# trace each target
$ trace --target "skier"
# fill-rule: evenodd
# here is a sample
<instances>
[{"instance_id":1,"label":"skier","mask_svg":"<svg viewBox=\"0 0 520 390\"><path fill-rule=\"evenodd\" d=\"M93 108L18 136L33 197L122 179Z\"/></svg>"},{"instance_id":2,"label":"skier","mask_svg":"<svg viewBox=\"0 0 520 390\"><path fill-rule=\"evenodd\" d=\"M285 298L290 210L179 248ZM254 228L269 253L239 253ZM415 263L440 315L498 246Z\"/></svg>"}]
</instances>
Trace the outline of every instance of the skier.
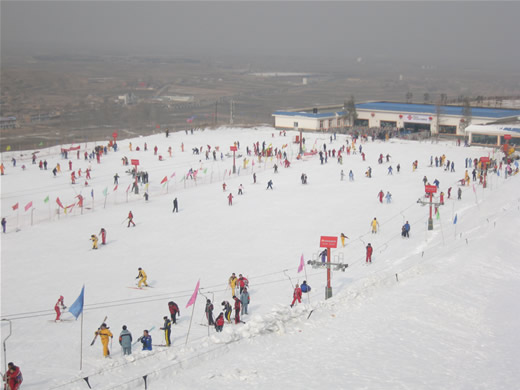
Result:
<instances>
[{"instance_id":1,"label":"skier","mask_svg":"<svg viewBox=\"0 0 520 390\"><path fill-rule=\"evenodd\" d=\"M308 285L306 281L302 281L304 282L301 284L300 288L302 292L303 293L307 293L311 291L311 287Z\"/></svg>"},{"instance_id":2,"label":"skier","mask_svg":"<svg viewBox=\"0 0 520 390\"><path fill-rule=\"evenodd\" d=\"M393 175L393 170L392 166L389 166L388 169L388 173L386 174L390 175Z\"/></svg>"},{"instance_id":3,"label":"skier","mask_svg":"<svg viewBox=\"0 0 520 390\"><path fill-rule=\"evenodd\" d=\"M234 305L235 313L235 324L237 324L241 322L240 317L241 302L240 301L236 296L233 296L234 301L235 301Z\"/></svg>"},{"instance_id":4,"label":"skier","mask_svg":"<svg viewBox=\"0 0 520 390\"><path fill-rule=\"evenodd\" d=\"M238 195L243 195L243 187L241 183L238 190Z\"/></svg>"},{"instance_id":5,"label":"skier","mask_svg":"<svg viewBox=\"0 0 520 390\"><path fill-rule=\"evenodd\" d=\"M20 386L23 381L23 377L19 367L14 365L14 363L10 362L8 364L8 369L4 375L3 380L6 385L5 390L19 390Z\"/></svg>"},{"instance_id":6,"label":"skier","mask_svg":"<svg viewBox=\"0 0 520 390\"><path fill-rule=\"evenodd\" d=\"M210 299L207 299L206 303L205 312L208 321L208 325L214 325L213 312L214 307Z\"/></svg>"},{"instance_id":7,"label":"skier","mask_svg":"<svg viewBox=\"0 0 520 390\"><path fill-rule=\"evenodd\" d=\"M99 233L101 237L102 245L106 245L106 230L103 228L101 228L100 233Z\"/></svg>"},{"instance_id":8,"label":"skier","mask_svg":"<svg viewBox=\"0 0 520 390\"><path fill-rule=\"evenodd\" d=\"M372 222L371 221L371 226L372 230L371 230L373 234L377 233L377 232L379 225L378 221L377 220L375 216Z\"/></svg>"},{"instance_id":9,"label":"skier","mask_svg":"<svg viewBox=\"0 0 520 390\"><path fill-rule=\"evenodd\" d=\"M138 269L139 272L137 277L136 278L136 279L140 279L138 283L138 288L141 288L142 283L143 284L147 287L148 287L147 280L147 275L144 270L140 267Z\"/></svg>"},{"instance_id":10,"label":"skier","mask_svg":"<svg viewBox=\"0 0 520 390\"><path fill-rule=\"evenodd\" d=\"M380 203L384 203L383 202L384 193L382 189L378 194L378 195L380 202Z\"/></svg>"},{"instance_id":11,"label":"skier","mask_svg":"<svg viewBox=\"0 0 520 390\"><path fill-rule=\"evenodd\" d=\"M222 331L224 324L224 315L222 311L218 316L215 321L215 328L216 332L222 332Z\"/></svg>"},{"instance_id":12,"label":"skier","mask_svg":"<svg viewBox=\"0 0 520 390\"><path fill-rule=\"evenodd\" d=\"M423 180L424 185L426 185L428 181L427 177L425 176L424 175Z\"/></svg>"},{"instance_id":13,"label":"skier","mask_svg":"<svg viewBox=\"0 0 520 390\"><path fill-rule=\"evenodd\" d=\"M293 300L290 306L292 308L294 305L297 300L299 304L300 302L301 304L302 292L302 291L298 284L296 284L295 287L293 294Z\"/></svg>"},{"instance_id":14,"label":"skier","mask_svg":"<svg viewBox=\"0 0 520 390\"><path fill-rule=\"evenodd\" d=\"M342 247L345 247L345 239L348 239L348 237L343 234L345 233L341 233L340 240L341 238Z\"/></svg>"},{"instance_id":15,"label":"skier","mask_svg":"<svg viewBox=\"0 0 520 390\"><path fill-rule=\"evenodd\" d=\"M391 200L392 196L390 192L388 190L387 193L385 197L387 203L391 203Z\"/></svg>"},{"instance_id":16,"label":"skier","mask_svg":"<svg viewBox=\"0 0 520 390\"><path fill-rule=\"evenodd\" d=\"M371 258L373 250L373 249L370 243L369 243L366 248L366 263L371 263Z\"/></svg>"},{"instance_id":17,"label":"skier","mask_svg":"<svg viewBox=\"0 0 520 390\"><path fill-rule=\"evenodd\" d=\"M228 198L228 205L231 206L232 206L232 201L233 197L232 193L229 193Z\"/></svg>"},{"instance_id":18,"label":"skier","mask_svg":"<svg viewBox=\"0 0 520 390\"><path fill-rule=\"evenodd\" d=\"M162 328L159 329L164 330L165 334L165 338L166 346L171 346L171 325L172 323L170 319L166 316L163 317L164 321L164 324Z\"/></svg>"},{"instance_id":19,"label":"skier","mask_svg":"<svg viewBox=\"0 0 520 390\"><path fill-rule=\"evenodd\" d=\"M148 192L145 192L143 196L145 199L146 202L147 200L148 202L149 196Z\"/></svg>"},{"instance_id":20,"label":"skier","mask_svg":"<svg viewBox=\"0 0 520 390\"><path fill-rule=\"evenodd\" d=\"M178 212L178 201L176 197L173 201L173 208L172 212Z\"/></svg>"},{"instance_id":21,"label":"skier","mask_svg":"<svg viewBox=\"0 0 520 390\"><path fill-rule=\"evenodd\" d=\"M462 191L460 187L458 189L458 200L461 200Z\"/></svg>"},{"instance_id":22,"label":"skier","mask_svg":"<svg viewBox=\"0 0 520 390\"><path fill-rule=\"evenodd\" d=\"M152 338L150 335L148 330L144 330L143 332L143 336L141 336L139 340L143 345L142 351L151 351L152 349Z\"/></svg>"},{"instance_id":23,"label":"skier","mask_svg":"<svg viewBox=\"0 0 520 390\"><path fill-rule=\"evenodd\" d=\"M235 274L233 272L228 281L228 283L231 289L232 296L236 295L235 294L236 287L237 281L238 280Z\"/></svg>"},{"instance_id":24,"label":"skier","mask_svg":"<svg viewBox=\"0 0 520 390\"><path fill-rule=\"evenodd\" d=\"M100 336L103 347L103 353L104 357L109 357L110 353L109 349L108 348L109 338L113 338L113 335L107 326L104 322L99 329L95 332L95 334Z\"/></svg>"},{"instance_id":25,"label":"skier","mask_svg":"<svg viewBox=\"0 0 520 390\"><path fill-rule=\"evenodd\" d=\"M253 179L255 185L256 183L256 173L253 173Z\"/></svg>"},{"instance_id":26,"label":"skier","mask_svg":"<svg viewBox=\"0 0 520 390\"><path fill-rule=\"evenodd\" d=\"M226 183L224 183L222 184L223 192L227 191L226 190Z\"/></svg>"},{"instance_id":27,"label":"skier","mask_svg":"<svg viewBox=\"0 0 520 390\"><path fill-rule=\"evenodd\" d=\"M56 304L55 305L56 317L55 322L59 322L60 321L61 313L62 310L66 309L66 307L64 304L64 297L62 296L60 296Z\"/></svg>"},{"instance_id":28,"label":"skier","mask_svg":"<svg viewBox=\"0 0 520 390\"><path fill-rule=\"evenodd\" d=\"M248 287L248 283L249 283L248 279L242 276L244 275L240 274L239 275L239 279L238 277L237 283L240 289L240 294L241 294L244 288Z\"/></svg>"},{"instance_id":29,"label":"skier","mask_svg":"<svg viewBox=\"0 0 520 390\"><path fill-rule=\"evenodd\" d=\"M450 200L451 194L452 187L449 187L448 190L447 194L448 196L448 200L449 198Z\"/></svg>"},{"instance_id":30,"label":"skier","mask_svg":"<svg viewBox=\"0 0 520 390\"><path fill-rule=\"evenodd\" d=\"M354 175L351 169L349 172L349 181L354 181Z\"/></svg>"},{"instance_id":31,"label":"skier","mask_svg":"<svg viewBox=\"0 0 520 390\"><path fill-rule=\"evenodd\" d=\"M92 249L93 249L97 250L98 248L98 237L94 234L92 234L90 239L93 243L93 245Z\"/></svg>"},{"instance_id":32,"label":"skier","mask_svg":"<svg viewBox=\"0 0 520 390\"><path fill-rule=\"evenodd\" d=\"M168 307L170 312L171 318L173 324L176 324L176 317L178 314L180 318L180 310L178 306L175 302L171 301L169 302L168 303Z\"/></svg>"},{"instance_id":33,"label":"skier","mask_svg":"<svg viewBox=\"0 0 520 390\"><path fill-rule=\"evenodd\" d=\"M6 233L6 219L4 216L1 221L1 224L3 233Z\"/></svg>"},{"instance_id":34,"label":"skier","mask_svg":"<svg viewBox=\"0 0 520 390\"><path fill-rule=\"evenodd\" d=\"M231 304L227 301L224 301L220 304L225 307L224 308L225 317L229 324L230 322L231 324L231 318L232 308Z\"/></svg>"},{"instance_id":35,"label":"skier","mask_svg":"<svg viewBox=\"0 0 520 390\"><path fill-rule=\"evenodd\" d=\"M340 176L340 180L343 181L345 175L343 170L341 170Z\"/></svg>"},{"instance_id":36,"label":"skier","mask_svg":"<svg viewBox=\"0 0 520 390\"><path fill-rule=\"evenodd\" d=\"M409 236L410 226L408 221L406 221L402 228L402 236L408 238L409 238Z\"/></svg>"},{"instance_id":37,"label":"skier","mask_svg":"<svg viewBox=\"0 0 520 390\"><path fill-rule=\"evenodd\" d=\"M248 315L248 310L247 312L249 301L250 303L250 296L247 290L248 289L244 287L240 295L240 299L242 306L241 315L245 315L244 314Z\"/></svg>"},{"instance_id":38,"label":"skier","mask_svg":"<svg viewBox=\"0 0 520 390\"><path fill-rule=\"evenodd\" d=\"M399 163L396 167L397 171L398 174L400 171L400 165Z\"/></svg>"},{"instance_id":39,"label":"skier","mask_svg":"<svg viewBox=\"0 0 520 390\"><path fill-rule=\"evenodd\" d=\"M440 194L440 204L443 205L444 205L444 194L442 191Z\"/></svg>"},{"instance_id":40,"label":"skier","mask_svg":"<svg viewBox=\"0 0 520 390\"><path fill-rule=\"evenodd\" d=\"M127 326L123 324L122 330L119 337L119 343L121 346L123 350L123 355L130 355L131 353L132 341L132 336L131 332L127 330Z\"/></svg>"},{"instance_id":41,"label":"skier","mask_svg":"<svg viewBox=\"0 0 520 390\"><path fill-rule=\"evenodd\" d=\"M133 221L133 215L132 211L130 211L127 218L128 219L128 223L127 227L131 227L130 226L131 223L134 227L136 226L134 222Z\"/></svg>"},{"instance_id":42,"label":"skier","mask_svg":"<svg viewBox=\"0 0 520 390\"><path fill-rule=\"evenodd\" d=\"M273 183L272 180L269 180L267 184L267 188L265 189L269 189L273 190L273 186L272 188Z\"/></svg>"}]
</instances>

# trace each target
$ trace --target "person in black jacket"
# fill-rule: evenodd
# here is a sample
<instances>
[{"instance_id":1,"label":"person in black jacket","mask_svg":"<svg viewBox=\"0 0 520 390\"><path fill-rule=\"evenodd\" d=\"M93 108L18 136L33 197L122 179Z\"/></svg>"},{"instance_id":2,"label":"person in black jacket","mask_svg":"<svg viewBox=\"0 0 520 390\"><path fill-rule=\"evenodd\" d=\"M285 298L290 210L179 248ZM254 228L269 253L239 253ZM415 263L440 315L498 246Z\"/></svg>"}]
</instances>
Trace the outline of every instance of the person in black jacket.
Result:
<instances>
[{"instance_id":1,"label":"person in black jacket","mask_svg":"<svg viewBox=\"0 0 520 390\"><path fill-rule=\"evenodd\" d=\"M207 299L205 311L207 319L208 319L208 325L214 325L213 315L213 311L214 307L210 299Z\"/></svg>"},{"instance_id":2,"label":"person in black jacket","mask_svg":"<svg viewBox=\"0 0 520 390\"><path fill-rule=\"evenodd\" d=\"M159 329L164 330L165 334L165 338L166 346L170 346L171 344L171 338L170 340L171 334L171 325L172 323L170 319L166 316L163 317L164 321L164 326L161 328Z\"/></svg>"}]
</instances>

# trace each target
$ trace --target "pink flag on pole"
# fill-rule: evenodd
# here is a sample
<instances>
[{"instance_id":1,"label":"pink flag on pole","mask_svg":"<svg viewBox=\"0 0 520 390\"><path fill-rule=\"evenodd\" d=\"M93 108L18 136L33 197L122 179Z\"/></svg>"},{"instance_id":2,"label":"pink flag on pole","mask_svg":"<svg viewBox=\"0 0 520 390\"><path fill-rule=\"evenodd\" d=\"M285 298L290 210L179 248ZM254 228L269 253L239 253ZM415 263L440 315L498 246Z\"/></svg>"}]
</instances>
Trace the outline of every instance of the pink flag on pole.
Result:
<instances>
[{"instance_id":1,"label":"pink flag on pole","mask_svg":"<svg viewBox=\"0 0 520 390\"><path fill-rule=\"evenodd\" d=\"M127 194L130 189L131 185L132 184L129 184L129 186L127 188L126 192Z\"/></svg>"},{"instance_id":2,"label":"pink flag on pole","mask_svg":"<svg viewBox=\"0 0 520 390\"><path fill-rule=\"evenodd\" d=\"M19 205L18 201L16 204L12 206L12 208L13 210L17 210L19 206Z\"/></svg>"},{"instance_id":3,"label":"pink flag on pole","mask_svg":"<svg viewBox=\"0 0 520 390\"><path fill-rule=\"evenodd\" d=\"M476 193L476 189L474 184L472 186L473 188L473 192Z\"/></svg>"},{"instance_id":4,"label":"pink flag on pole","mask_svg":"<svg viewBox=\"0 0 520 390\"><path fill-rule=\"evenodd\" d=\"M192 295L186 306L186 308L187 308L193 304L194 304L197 298L198 293L200 284L200 278L196 285L195 290Z\"/></svg>"},{"instance_id":5,"label":"pink flag on pole","mask_svg":"<svg viewBox=\"0 0 520 390\"><path fill-rule=\"evenodd\" d=\"M61 206L62 210L64 207L62 203L59 198L60 197L57 197L56 202L60 208Z\"/></svg>"},{"instance_id":6,"label":"pink flag on pole","mask_svg":"<svg viewBox=\"0 0 520 390\"><path fill-rule=\"evenodd\" d=\"M113 191L117 191L118 187L118 184L115 185L117 186L115 186Z\"/></svg>"},{"instance_id":7,"label":"pink flag on pole","mask_svg":"<svg viewBox=\"0 0 520 390\"><path fill-rule=\"evenodd\" d=\"M27 211L31 208L33 204L31 200L25 207L25 211Z\"/></svg>"},{"instance_id":8,"label":"pink flag on pole","mask_svg":"<svg viewBox=\"0 0 520 390\"><path fill-rule=\"evenodd\" d=\"M304 256L302 253L299 266L297 271L299 274L302 270L303 272L304 266Z\"/></svg>"},{"instance_id":9,"label":"pink flag on pole","mask_svg":"<svg viewBox=\"0 0 520 390\"><path fill-rule=\"evenodd\" d=\"M172 172L174 173L169 177L172 178L176 175L176 172Z\"/></svg>"}]
</instances>

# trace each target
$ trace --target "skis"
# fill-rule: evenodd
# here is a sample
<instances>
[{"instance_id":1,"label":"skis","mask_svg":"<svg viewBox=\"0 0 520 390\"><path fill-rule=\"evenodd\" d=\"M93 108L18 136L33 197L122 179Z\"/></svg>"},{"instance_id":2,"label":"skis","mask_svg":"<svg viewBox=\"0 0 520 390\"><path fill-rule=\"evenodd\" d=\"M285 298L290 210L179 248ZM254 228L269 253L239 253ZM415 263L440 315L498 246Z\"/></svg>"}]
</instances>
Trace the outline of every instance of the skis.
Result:
<instances>
[{"instance_id":1,"label":"skis","mask_svg":"<svg viewBox=\"0 0 520 390\"><path fill-rule=\"evenodd\" d=\"M92 346L92 344L93 346L98 336L98 332L96 330L95 336L90 345ZM105 323L108 317L109 316L105 316L104 321L103 319L102 324ZM100 326L101 328L101 325ZM99 331L99 328L98 329Z\"/></svg>"},{"instance_id":2,"label":"skis","mask_svg":"<svg viewBox=\"0 0 520 390\"><path fill-rule=\"evenodd\" d=\"M140 287L127 286L127 288L141 290L145 289L147 287L153 288L153 286L149 285L145 286L144 286L140 288Z\"/></svg>"},{"instance_id":3,"label":"skis","mask_svg":"<svg viewBox=\"0 0 520 390\"><path fill-rule=\"evenodd\" d=\"M139 342L142 340L142 336L138 338L132 345L133 346L134 346ZM148 331L150 334L151 332L151 331L155 329L155 326L152 326Z\"/></svg>"}]
</instances>

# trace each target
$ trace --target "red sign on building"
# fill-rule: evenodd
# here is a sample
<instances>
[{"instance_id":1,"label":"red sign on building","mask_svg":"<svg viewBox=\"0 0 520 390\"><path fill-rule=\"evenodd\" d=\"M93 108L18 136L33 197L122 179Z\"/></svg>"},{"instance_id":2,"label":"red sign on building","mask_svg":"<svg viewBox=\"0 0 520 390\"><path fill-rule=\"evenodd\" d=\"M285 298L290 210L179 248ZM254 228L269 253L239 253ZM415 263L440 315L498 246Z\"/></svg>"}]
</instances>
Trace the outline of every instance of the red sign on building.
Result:
<instances>
[{"instance_id":1,"label":"red sign on building","mask_svg":"<svg viewBox=\"0 0 520 390\"><path fill-rule=\"evenodd\" d=\"M237 150L237 146L230 146L230 151L232 151L236 152Z\"/></svg>"},{"instance_id":2,"label":"red sign on building","mask_svg":"<svg viewBox=\"0 0 520 390\"><path fill-rule=\"evenodd\" d=\"M139 160L137 159L131 159L131 165L135 165L135 166L139 165Z\"/></svg>"},{"instance_id":3,"label":"red sign on building","mask_svg":"<svg viewBox=\"0 0 520 390\"><path fill-rule=\"evenodd\" d=\"M338 237L334 236L321 236L320 239L320 247L325 248L337 248L337 245Z\"/></svg>"},{"instance_id":4,"label":"red sign on building","mask_svg":"<svg viewBox=\"0 0 520 390\"><path fill-rule=\"evenodd\" d=\"M509 134L505 134L507 135L504 135L504 139L507 140L509 140L513 137Z\"/></svg>"},{"instance_id":5,"label":"red sign on building","mask_svg":"<svg viewBox=\"0 0 520 390\"><path fill-rule=\"evenodd\" d=\"M434 185L426 185L425 188L425 192L430 194L438 192L437 191L437 187Z\"/></svg>"}]
</instances>

